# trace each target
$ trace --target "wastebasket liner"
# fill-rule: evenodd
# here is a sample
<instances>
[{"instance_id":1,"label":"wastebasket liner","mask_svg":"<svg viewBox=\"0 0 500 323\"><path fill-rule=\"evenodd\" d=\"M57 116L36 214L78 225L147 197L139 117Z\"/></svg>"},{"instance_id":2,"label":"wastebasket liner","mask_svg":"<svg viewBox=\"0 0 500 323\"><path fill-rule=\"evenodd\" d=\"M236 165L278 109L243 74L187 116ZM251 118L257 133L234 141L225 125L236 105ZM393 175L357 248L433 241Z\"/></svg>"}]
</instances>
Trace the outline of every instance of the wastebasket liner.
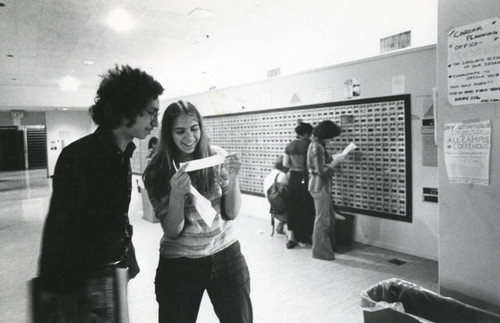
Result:
<instances>
[{"instance_id":1,"label":"wastebasket liner","mask_svg":"<svg viewBox=\"0 0 500 323\"><path fill-rule=\"evenodd\" d=\"M413 283L395 278L384 280L361 292L361 306L364 311L373 311L377 308L382 309L386 309L394 305L384 305L384 303L402 303L405 312L422 322L500 322L500 315L494 314L464 303L449 297L442 296L434 292Z\"/></svg>"}]
</instances>

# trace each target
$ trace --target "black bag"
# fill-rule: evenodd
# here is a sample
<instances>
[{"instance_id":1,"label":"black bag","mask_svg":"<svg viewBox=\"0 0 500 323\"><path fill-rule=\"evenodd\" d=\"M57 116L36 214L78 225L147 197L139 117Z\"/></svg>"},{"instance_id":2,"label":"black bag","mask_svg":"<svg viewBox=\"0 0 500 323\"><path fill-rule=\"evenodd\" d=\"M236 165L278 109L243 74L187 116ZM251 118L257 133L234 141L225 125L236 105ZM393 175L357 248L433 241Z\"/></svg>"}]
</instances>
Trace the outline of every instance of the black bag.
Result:
<instances>
[{"instance_id":1,"label":"black bag","mask_svg":"<svg viewBox=\"0 0 500 323\"><path fill-rule=\"evenodd\" d=\"M289 205L289 199L288 186L284 184L278 182L277 179L280 174L278 173L275 178L274 182L267 191L267 197L269 202L271 206L270 210L271 216L271 222L273 230L271 235L275 234L274 233L274 217L283 222L286 222L287 220L286 216L288 211Z\"/></svg>"},{"instance_id":2,"label":"black bag","mask_svg":"<svg viewBox=\"0 0 500 323\"><path fill-rule=\"evenodd\" d=\"M127 289L128 277L127 269L121 268L108 268L97 273L91 278L87 278L80 287L76 290L68 294L61 295L48 292L41 288L39 278L34 278L29 281L30 297L31 322L36 323L88 322L117 323L128 323Z\"/></svg>"},{"instance_id":3,"label":"black bag","mask_svg":"<svg viewBox=\"0 0 500 323\"><path fill-rule=\"evenodd\" d=\"M287 213L289 205L289 198L288 189L287 185L277 182L277 179L280 174L277 174L275 178L274 182L267 191L267 197L269 202L271 206L271 213L277 213L282 214Z\"/></svg>"}]
</instances>

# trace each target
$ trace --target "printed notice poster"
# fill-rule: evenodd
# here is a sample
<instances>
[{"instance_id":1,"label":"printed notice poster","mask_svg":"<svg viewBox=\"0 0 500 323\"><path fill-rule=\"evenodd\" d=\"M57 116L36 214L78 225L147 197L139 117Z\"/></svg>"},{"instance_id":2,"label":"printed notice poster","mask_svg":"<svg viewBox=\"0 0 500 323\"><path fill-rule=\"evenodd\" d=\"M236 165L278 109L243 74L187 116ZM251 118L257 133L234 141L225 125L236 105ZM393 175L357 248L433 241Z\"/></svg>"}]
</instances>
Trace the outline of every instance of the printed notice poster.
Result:
<instances>
[{"instance_id":1,"label":"printed notice poster","mask_svg":"<svg viewBox=\"0 0 500 323\"><path fill-rule=\"evenodd\" d=\"M496 102L500 102L500 16L487 20L454 29L448 33L448 99L450 104L457 105Z\"/></svg>"},{"instance_id":2,"label":"printed notice poster","mask_svg":"<svg viewBox=\"0 0 500 323\"><path fill-rule=\"evenodd\" d=\"M474 123L455 123L445 124L444 129L444 153L446 169L450 183L489 185L489 170L490 150L491 128L490 121L485 121Z\"/></svg>"},{"instance_id":3,"label":"printed notice poster","mask_svg":"<svg viewBox=\"0 0 500 323\"><path fill-rule=\"evenodd\" d=\"M359 80L355 79L348 79L344 81L344 97L347 98L357 97L360 96L360 85Z\"/></svg>"}]
</instances>

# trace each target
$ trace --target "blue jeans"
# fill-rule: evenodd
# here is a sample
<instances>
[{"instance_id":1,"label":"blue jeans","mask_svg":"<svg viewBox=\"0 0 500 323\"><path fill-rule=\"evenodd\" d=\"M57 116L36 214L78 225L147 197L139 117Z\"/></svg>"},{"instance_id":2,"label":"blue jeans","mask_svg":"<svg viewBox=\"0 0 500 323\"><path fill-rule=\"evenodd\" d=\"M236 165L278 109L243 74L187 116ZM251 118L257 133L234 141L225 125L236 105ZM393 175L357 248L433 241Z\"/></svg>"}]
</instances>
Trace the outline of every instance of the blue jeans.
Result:
<instances>
[{"instance_id":1,"label":"blue jeans","mask_svg":"<svg viewBox=\"0 0 500 323\"><path fill-rule=\"evenodd\" d=\"M196 322L203 294L206 289L214 308L215 312L221 323L251 323L253 319L252 303L250 297L250 278L248 268L244 257L241 252L239 242L235 242L225 249L213 255L201 258L160 258L155 280L155 286L156 298L159 305L159 322Z\"/></svg>"},{"instance_id":2,"label":"blue jeans","mask_svg":"<svg viewBox=\"0 0 500 323\"><path fill-rule=\"evenodd\" d=\"M335 214L331 194L331 180L324 180L320 190L316 192L310 192L314 200L316 214L312 239L312 254L313 258L325 260L331 260L335 259L334 248L335 250L335 236L334 232L335 220Z\"/></svg>"}]
</instances>

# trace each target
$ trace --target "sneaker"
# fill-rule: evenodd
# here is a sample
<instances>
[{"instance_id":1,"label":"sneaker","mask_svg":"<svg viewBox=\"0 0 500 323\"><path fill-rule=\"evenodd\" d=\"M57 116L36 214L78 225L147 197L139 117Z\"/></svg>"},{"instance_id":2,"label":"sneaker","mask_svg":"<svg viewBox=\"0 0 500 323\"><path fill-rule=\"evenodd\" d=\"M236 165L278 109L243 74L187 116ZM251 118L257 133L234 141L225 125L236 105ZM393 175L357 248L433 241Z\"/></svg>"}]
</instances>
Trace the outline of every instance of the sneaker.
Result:
<instances>
[{"instance_id":1,"label":"sneaker","mask_svg":"<svg viewBox=\"0 0 500 323\"><path fill-rule=\"evenodd\" d=\"M335 213L335 219L340 220L344 220L347 219L343 216L337 213Z\"/></svg>"},{"instance_id":2,"label":"sneaker","mask_svg":"<svg viewBox=\"0 0 500 323\"><path fill-rule=\"evenodd\" d=\"M298 244L298 242L296 241L290 240L286 242L286 247L287 249L291 249L295 248Z\"/></svg>"}]
</instances>

